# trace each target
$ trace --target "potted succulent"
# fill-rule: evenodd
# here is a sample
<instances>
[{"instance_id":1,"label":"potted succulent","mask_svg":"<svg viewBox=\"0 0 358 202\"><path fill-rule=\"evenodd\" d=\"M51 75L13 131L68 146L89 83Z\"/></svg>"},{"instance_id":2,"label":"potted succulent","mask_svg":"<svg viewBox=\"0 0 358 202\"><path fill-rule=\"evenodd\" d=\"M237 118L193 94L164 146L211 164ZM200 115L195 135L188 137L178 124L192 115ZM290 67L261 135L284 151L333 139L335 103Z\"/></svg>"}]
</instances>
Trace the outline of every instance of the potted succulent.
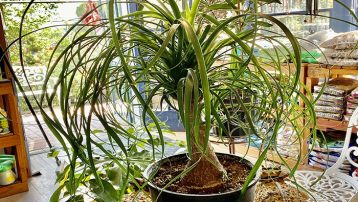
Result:
<instances>
[{"instance_id":1,"label":"potted succulent","mask_svg":"<svg viewBox=\"0 0 358 202\"><path fill-rule=\"evenodd\" d=\"M299 92L299 75L301 66L300 49L297 40L286 26L275 18L258 12L261 4L279 3L279 1L257 0L245 4L244 1L226 1L219 3L209 3L202 0L184 1L180 2L172 0L121 2L110 0L108 5L98 5L108 9L108 19L84 25L81 20L69 28L63 38L71 38L72 42L58 53L62 40L53 50L58 55L49 62L47 80L55 75L58 79L55 88L60 90L60 95L53 93L44 94L38 102L40 106L45 102L49 106L50 112L40 108L45 121L62 145L69 158L70 165L65 170L67 181L61 181L59 189L55 193L53 199L58 199L60 191L65 188L71 199L77 199L76 190L81 183L90 182L90 189L96 193L96 197L105 200L121 201L130 184L140 189L148 185L154 201L252 201L256 182L258 181L260 166L266 157L268 150L277 147L275 142L279 129L286 124L292 125L298 137L302 139L302 124L299 120L304 115L314 117L313 109L308 98ZM235 155L216 154L208 139L214 123L223 130L228 130L222 120L239 119L243 113L246 119L241 128L247 135L252 134L262 140L260 156L254 164ZM180 155L164 158L165 129L151 108L151 102L154 96L158 96L173 108L177 110L186 132L187 153ZM149 148L152 158L162 158L144 170L145 185L137 182L138 172L134 172L142 150L136 149L141 143L143 151ZM102 167L110 171L114 166L121 171L120 181L113 187L99 171ZM114 6L134 4L137 10L121 16L115 16ZM245 101L239 92L243 90L256 93L254 101ZM266 35L261 32L272 26L278 26L283 32ZM53 103L55 96L61 96L60 111L55 110ZM140 117L142 135L138 135L139 125L127 120ZM274 44L271 50L264 49L259 45L264 41ZM102 130L94 130L91 126L93 119L100 123ZM229 113L229 109L240 108L241 113ZM306 103L306 108L301 108L298 103L300 99ZM280 65L285 61L292 61L292 64ZM103 161L99 160L100 155L105 157ZM235 102L224 102L229 98ZM103 138L107 140L100 143Z\"/></svg>"}]
</instances>

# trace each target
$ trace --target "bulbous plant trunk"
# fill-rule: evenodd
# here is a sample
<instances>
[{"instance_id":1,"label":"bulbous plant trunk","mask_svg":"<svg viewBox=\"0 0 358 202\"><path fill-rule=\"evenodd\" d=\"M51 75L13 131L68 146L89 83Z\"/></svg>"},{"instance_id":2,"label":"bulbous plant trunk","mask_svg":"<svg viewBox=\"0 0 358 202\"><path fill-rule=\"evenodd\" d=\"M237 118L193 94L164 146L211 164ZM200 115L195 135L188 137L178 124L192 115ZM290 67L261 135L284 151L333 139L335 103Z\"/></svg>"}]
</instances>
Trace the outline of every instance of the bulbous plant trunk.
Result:
<instances>
[{"instance_id":1,"label":"bulbous plant trunk","mask_svg":"<svg viewBox=\"0 0 358 202\"><path fill-rule=\"evenodd\" d=\"M187 163L187 168L196 164L194 168L185 175L181 180L180 184L186 186L192 190L200 192L202 190L208 191L211 190L216 190L224 184L226 180L226 172L224 168L219 161L210 142L208 142L207 148L204 154L197 144L203 147L205 143L205 125L200 125L199 139L196 143L195 138L193 132L191 135L191 142L189 142L193 154L191 160Z\"/></svg>"}]
</instances>

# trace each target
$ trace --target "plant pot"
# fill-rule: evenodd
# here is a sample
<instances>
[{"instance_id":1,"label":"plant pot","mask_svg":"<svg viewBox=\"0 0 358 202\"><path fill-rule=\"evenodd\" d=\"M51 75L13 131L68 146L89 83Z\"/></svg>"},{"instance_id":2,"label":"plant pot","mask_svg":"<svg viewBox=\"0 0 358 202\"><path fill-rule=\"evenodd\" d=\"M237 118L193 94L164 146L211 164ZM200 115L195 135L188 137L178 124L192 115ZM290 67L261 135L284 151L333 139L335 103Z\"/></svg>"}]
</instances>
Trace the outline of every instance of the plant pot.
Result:
<instances>
[{"instance_id":1,"label":"plant pot","mask_svg":"<svg viewBox=\"0 0 358 202\"><path fill-rule=\"evenodd\" d=\"M238 202L241 190L241 189L236 190L223 193L198 195L196 194L187 194L174 192L162 189L158 187L149 181L148 185L152 200L159 202ZM164 162L174 158L181 158L186 157L187 154L178 154L180 155L175 155L161 160L154 163L148 166L143 175L147 179L154 175L157 171L160 165ZM259 170L252 181L251 181L247 190L241 201L245 202L249 202L254 201L255 189L256 185L260 178ZM253 164L249 161L240 157L234 155L218 153L220 155L229 155L242 160L242 162L252 168Z\"/></svg>"}]
</instances>

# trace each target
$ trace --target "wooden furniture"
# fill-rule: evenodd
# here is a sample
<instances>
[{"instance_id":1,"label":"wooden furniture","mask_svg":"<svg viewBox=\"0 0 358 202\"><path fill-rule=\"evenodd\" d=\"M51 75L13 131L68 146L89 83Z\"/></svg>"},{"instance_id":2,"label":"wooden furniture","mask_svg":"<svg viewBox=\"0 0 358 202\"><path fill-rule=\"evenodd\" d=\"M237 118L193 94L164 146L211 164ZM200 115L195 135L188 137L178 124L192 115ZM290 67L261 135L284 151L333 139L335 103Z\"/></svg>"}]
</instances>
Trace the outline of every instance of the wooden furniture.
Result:
<instances>
[{"instance_id":1,"label":"wooden furniture","mask_svg":"<svg viewBox=\"0 0 358 202\"><path fill-rule=\"evenodd\" d=\"M16 172L18 177L16 182L10 185L4 186L0 186L0 198L23 192L28 191L28 181L29 169L24 137L23 128L19 111L14 81L8 65L4 58L0 63L1 71L3 74L3 78L0 82L0 107L4 109L8 114L10 133L5 135L0 135L0 148L6 152L4 153L15 155L16 161ZM2 50L6 50L6 43L4 33L3 25L1 19L2 16L0 14L0 45ZM5 56L8 58L8 55Z\"/></svg>"},{"instance_id":2,"label":"wooden furniture","mask_svg":"<svg viewBox=\"0 0 358 202\"><path fill-rule=\"evenodd\" d=\"M333 78L341 77L345 75L358 76L358 66L334 66L314 64L304 64L302 67L301 82L305 84L307 88L301 91L306 94L306 89L312 91L314 86L318 84L320 78L326 79ZM317 129L324 131L330 131L335 130L342 131L346 131L348 127L348 121L339 121L320 118L317 118ZM308 143L310 134L310 130L308 127L304 132L305 139L303 146L302 151L308 152ZM358 130L354 128L352 133L356 133ZM307 155L309 153L303 153L303 155Z\"/></svg>"},{"instance_id":3,"label":"wooden furniture","mask_svg":"<svg viewBox=\"0 0 358 202\"><path fill-rule=\"evenodd\" d=\"M357 129L358 125L358 107L354 112L348 124L345 140L341 155L335 164L331 167L327 169L324 173L317 171L297 171L295 174L297 182L306 189L310 192L316 201L338 201L347 202L351 200L358 192L358 177L356 172L353 172L351 176L342 172L340 169L342 166L344 161L348 160L353 166L358 167L358 165L352 158L352 156L358 157L358 146L353 146L349 147L353 130L353 128Z\"/></svg>"}]
</instances>

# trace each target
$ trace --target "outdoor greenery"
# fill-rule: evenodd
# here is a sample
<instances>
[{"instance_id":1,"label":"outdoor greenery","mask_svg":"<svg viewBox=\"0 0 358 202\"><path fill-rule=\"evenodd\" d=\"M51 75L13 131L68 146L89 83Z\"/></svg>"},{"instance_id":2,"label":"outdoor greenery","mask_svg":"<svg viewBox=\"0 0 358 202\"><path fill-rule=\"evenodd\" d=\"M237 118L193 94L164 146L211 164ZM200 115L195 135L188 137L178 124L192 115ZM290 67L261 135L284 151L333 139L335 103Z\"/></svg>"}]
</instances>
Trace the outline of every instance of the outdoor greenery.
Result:
<instances>
[{"instance_id":1,"label":"outdoor greenery","mask_svg":"<svg viewBox=\"0 0 358 202\"><path fill-rule=\"evenodd\" d=\"M98 25L84 25L80 21L72 26L53 48L46 82L56 73L58 79L55 88L60 89L60 110L55 109L53 105L56 94L44 94L37 102L46 123L61 144L70 164L58 179L60 184L50 201L58 201L62 190L67 201L77 201L85 196L101 201L121 201L126 193L136 190L143 190L149 179L144 179L144 183L139 183L137 179L147 164L156 160L166 157L165 149L172 144L164 139L170 134L165 125L158 120L150 106L153 97L159 95L162 100L178 111L178 115L186 130L186 147L190 159L187 170L181 174L181 180L191 175L196 175L201 187L210 186L205 183L208 176L218 183L225 183L225 171L217 159L208 139L213 126L218 126L222 130L229 130L223 125L223 120L240 119L235 111L244 112L245 122L237 122L249 139L253 135L262 140L260 155L241 190L244 193L271 149L280 157L292 176L300 163L307 157L299 154L295 167L288 167L284 159L277 150L278 145L276 141L279 129L289 125L293 127L295 135L299 144L306 140L303 136L303 128L309 125L315 128L315 115L312 104L312 97L303 95L300 91L299 75L301 67L301 50L297 40L285 24L273 17L258 12L260 5L278 3L278 0L258 0L250 1L247 7L243 1L233 2L211 3L201 0L194 0L191 6L187 1L180 2L173 0L164 1L159 0L155 3L144 1L135 2L139 10L122 16L115 16L114 4L126 6L126 2L116 3L110 0L108 4L108 19L102 19ZM220 174L213 177L195 167L200 163L207 165L210 171ZM268 36L261 33L273 26L278 26L281 30ZM260 47L262 40L273 45L270 50ZM92 128L92 122L100 122L102 126L100 130ZM48 105L50 112L43 110L43 104ZM298 105L300 101L305 103L305 109ZM312 130L312 138L316 139L316 131ZM65 39L70 39L72 43L66 44ZM282 43L283 39L288 39L288 44ZM306 116L306 122L302 122L302 116ZM72 89L75 82L79 88ZM243 99L250 96L249 101ZM43 88L46 92L46 84Z\"/></svg>"},{"instance_id":2,"label":"outdoor greenery","mask_svg":"<svg viewBox=\"0 0 358 202\"><path fill-rule=\"evenodd\" d=\"M60 15L57 10L58 9L58 5L54 3L42 4L35 4L27 9L27 14L23 20L22 26L20 26L24 12L27 7L26 4L14 4L0 3L0 8L1 8L5 24L5 33L7 41L10 47L9 50L10 59L13 66L21 66L21 61L24 66L35 68L42 66L48 67L49 66L48 62L50 59L52 51L55 48L56 44L61 38L66 29L67 25L55 26L51 24L56 16ZM19 105L21 109L25 113L29 111L29 107L23 98L19 100ZM33 108L37 108L39 107L36 103L34 96L27 96ZM19 38L20 28L23 36L21 39L22 48L21 46L22 57L20 60L20 51ZM29 88L26 82L22 82L22 87L28 91ZM62 44L65 46L69 44L71 40L65 39ZM31 86L34 91L42 89L37 86ZM24 74L29 74L29 72L25 72ZM54 105L58 105L58 103L53 103ZM45 103L42 107L46 107ZM51 75L56 77L56 74ZM63 47L57 47L60 49ZM22 71L14 69L16 71Z\"/></svg>"},{"instance_id":3,"label":"outdoor greenery","mask_svg":"<svg viewBox=\"0 0 358 202\"><path fill-rule=\"evenodd\" d=\"M51 54L51 51L54 47L56 43L61 37L63 33L63 29L59 28L55 28L53 29L45 29L23 38L23 62L29 66L39 65L46 66ZM22 27L22 33L26 34L45 26L52 21L52 17L56 16L57 5L53 3L49 4L35 4L28 10L25 18L25 22ZM26 4L1 4L1 8L3 13L6 32L5 32L8 43L15 41L19 35L22 15L26 7ZM11 48L11 61L13 65L20 65L19 50L18 52L19 46L17 42Z\"/></svg>"}]
</instances>

